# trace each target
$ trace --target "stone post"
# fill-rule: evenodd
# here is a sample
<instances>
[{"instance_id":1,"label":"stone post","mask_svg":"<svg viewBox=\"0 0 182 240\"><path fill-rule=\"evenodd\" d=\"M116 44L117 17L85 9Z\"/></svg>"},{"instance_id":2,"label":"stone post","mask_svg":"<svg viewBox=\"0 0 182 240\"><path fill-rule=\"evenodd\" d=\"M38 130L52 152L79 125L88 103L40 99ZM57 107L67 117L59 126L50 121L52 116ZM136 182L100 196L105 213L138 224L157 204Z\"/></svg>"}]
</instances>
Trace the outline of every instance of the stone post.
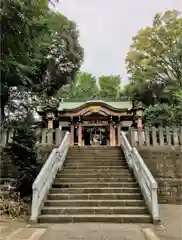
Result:
<instances>
[{"instance_id":1,"label":"stone post","mask_svg":"<svg viewBox=\"0 0 182 240\"><path fill-rule=\"evenodd\" d=\"M82 124L83 123L79 122L78 129L78 146L82 146Z\"/></svg>"},{"instance_id":2,"label":"stone post","mask_svg":"<svg viewBox=\"0 0 182 240\"><path fill-rule=\"evenodd\" d=\"M53 128L53 119L48 119L48 130L54 129Z\"/></svg>"},{"instance_id":3,"label":"stone post","mask_svg":"<svg viewBox=\"0 0 182 240\"><path fill-rule=\"evenodd\" d=\"M109 124L110 130L110 146L113 146L113 128L112 123Z\"/></svg>"},{"instance_id":4,"label":"stone post","mask_svg":"<svg viewBox=\"0 0 182 240\"><path fill-rule=\"evenodd\" d=\"M119 122L117 125L117 145L120 146L121 146L121 125Z\"/></svg>"},{"instance_id":5,"label":"stone post","mask_svg":"<svg viewBox=\"0 0 182 240\"><path fill-rule=\"evenodd\" d=\"M113 135L112 142L112 146L116 146L116 127L117 126L113 125Z\"/></svg>"},{"instance_id":6,"label":"stone post","mask_svg":"<svg viewBox=\"0 0 182 240\"><path fill-rule=\"evenodd\" d=\"M55 119L55 115L54 112L50 111L48 111L46 115L47 115L46 118L47 116L48 124L48 130L52 130L53 128L53 120Z\"/></svg>"},{"instance_id":7,"label":"stone post","mask_svg":"<svg viewBox=\"0 0 182 240\"><path fill-rule=\"evenodd\" d=\"M70 145L73 146L74 144L74 125L75 124L71 123L70 128Z\"/></svg>"}]
</instances>

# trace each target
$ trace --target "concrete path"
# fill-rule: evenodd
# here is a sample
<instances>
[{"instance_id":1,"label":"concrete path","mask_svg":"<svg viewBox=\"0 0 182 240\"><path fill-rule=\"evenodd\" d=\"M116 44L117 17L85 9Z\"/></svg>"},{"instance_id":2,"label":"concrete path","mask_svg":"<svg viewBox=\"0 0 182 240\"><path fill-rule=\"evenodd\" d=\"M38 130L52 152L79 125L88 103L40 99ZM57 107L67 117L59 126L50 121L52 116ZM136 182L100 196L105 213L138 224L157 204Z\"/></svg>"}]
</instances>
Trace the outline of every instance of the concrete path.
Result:
<instances>
[{"instance_id":1,"label":"concrete path","mask_svg":"<svg viewBox=\"0 0 182 240\"><path fill-rule=\"evenodd\" d=\"M156 227L155 230L156 233L160 239L161 240L182 240L182 205L175 205L161 204L160 207L161 225L163 226L159 227Z\"/></svg>"},{"instance_id":2,"label":"concrete path","mask_svg":"<svg viewBox=\"0 0 182 240\"><path fill-rule=\"evenodd\" d=\"M24 223L18 222L16 220L8 221L0 221L0 240L61 240L59 239L68 240L133 240L182 240L182 205L160 205L161 222L161 226L154 227L153 225L147 224L143 225L137 224L101 224L97 223L63 224L48 224L28 225ZM154 236L154 232L158 237ZM148 234L148 238L144 238L147 236Z\"/></svg>"},{"instance_id":3,"label":"concrete path","mask_svg":"<svg viewBox=\"0 0 182 240\"><path fill-rule=\"evenodd\" d=\"M28 225L14 221L4 223L0 222L0 240L43 240L61 240L59 239L68 240L111 240L109 239L116 240L145 240L143 232L141 230L143 227L139 225L135 224L102 224L94 223L86 224L82 223L78 224L53 224L55 225L47 224L43 224L34 226ZM150 227L149 225L145 225L144 227Z\"/></svg>"},{"instance_id":4,"label":"concrete path","mask_svg":"<svg viewBox=\"0 0 182 240\"><path fill-rule=\"evenodd\" d=\"M62 239L67 240L121 240L145 240L143 233L142 233L139 225L131 224L104 224L93 223L89 224L71 224L53 225L49 230L41 239L42 240L47 240L51 239L58 240Z\"/></svg>"},{"instance_id":5,"label":"concrete path","mask_svg":"<svg viewBox=\"0 0 182 240\"><path fill-rule=\"evenodd\" d=\"M39 240L41 236L45 233L46 229L44 228L28 228L25 224L14 221L9 222L9 221L5 223L4 222L0 222L0 240L26 240L24 239L31 240Z\"/></svg>"}]
</instances>

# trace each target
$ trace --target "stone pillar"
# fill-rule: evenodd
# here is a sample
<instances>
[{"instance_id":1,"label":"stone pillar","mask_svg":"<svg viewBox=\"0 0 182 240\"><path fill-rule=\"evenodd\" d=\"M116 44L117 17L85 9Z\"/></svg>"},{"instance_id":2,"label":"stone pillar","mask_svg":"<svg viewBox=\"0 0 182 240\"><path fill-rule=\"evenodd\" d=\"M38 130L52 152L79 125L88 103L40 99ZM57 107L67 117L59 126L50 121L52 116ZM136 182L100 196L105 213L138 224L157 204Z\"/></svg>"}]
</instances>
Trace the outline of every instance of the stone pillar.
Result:
<instances>
[{"instance_id":1,"label":"stone pillar","mask_svg":"<svg viewBox=\"0 0 182 240\"><path fill-rule=\"evenodd\" d=\"M117 125L117 145L120 146L121 146L121 125L119 122Z\"/></svg>"},{"instance_id":2,"label":"stone pillar","mask_svg":"<svg viewBox=\"0 0 182 240\"><path fill-rule=\"evenodd\" d=\"M48 119L48 130L52 130L53 128L53 119Z\"/></svg>"},{"instance_id":3,"label":"stone pillar","mask_svg":"<svg viewBox=\"0 0 182 240\"><path fill-rule=\"evenodd\" d=\"M82 146L82 124L83 123L79 122L78 129L78 146Z\"/></svg>"},{"instance_id":4,"label":"stone pillar","mask_svg":"<svg viewBox=\"0 0 182 240\"><path fill-rule=\"evenodd\" d=\"M73 146L74 144L74 125L72 122L70 125L70 145Z\"/></svg>"},{"instance_id":5,"label":"stone pillar","mask_svg":"<svg viewBox=\"0 0 182 240\"><path fill-rule=\"evenodd\" d=\"M50 111L49 110L46 114L47 119L48 123L48 131L53 129L53 120L55 119L55 115L54 112Z\"/></svg>"},{"instance_id":6,"label":"stone pillar","mask_svg":"<svg viewBox=\"0 0 182 240\"><path fill-rule=\"evenodd\" d=\"M112 123L109 124L110 132L110 146L113 146L113 127Z\"/></svg>"}]
</instances>

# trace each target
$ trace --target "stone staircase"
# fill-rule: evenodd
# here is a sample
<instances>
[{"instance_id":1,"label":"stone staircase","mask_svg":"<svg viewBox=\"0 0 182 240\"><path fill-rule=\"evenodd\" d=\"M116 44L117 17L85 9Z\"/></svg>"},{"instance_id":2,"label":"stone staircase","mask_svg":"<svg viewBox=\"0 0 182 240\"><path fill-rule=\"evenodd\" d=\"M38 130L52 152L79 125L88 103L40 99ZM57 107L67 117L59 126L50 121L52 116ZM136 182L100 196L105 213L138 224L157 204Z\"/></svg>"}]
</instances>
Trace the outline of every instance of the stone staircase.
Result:
<instances>
[{"instance_id":1,"label":"stone staircase","mask_svg":"<svg viewBox=\"0 0 182 240\"><path fill-rule=\"evenodd\" d=\"M125 223L151 223L152 220L144 201L138 185L135 178L129 170L123 154L119 147L110 147L102 146L96 147L87 146L83 147L72 147L70 148L62 170L58 172L55 180L45 202L38 220L41 223L53 223L76 222L102 222Z\"/></svg>"}]
</instances>

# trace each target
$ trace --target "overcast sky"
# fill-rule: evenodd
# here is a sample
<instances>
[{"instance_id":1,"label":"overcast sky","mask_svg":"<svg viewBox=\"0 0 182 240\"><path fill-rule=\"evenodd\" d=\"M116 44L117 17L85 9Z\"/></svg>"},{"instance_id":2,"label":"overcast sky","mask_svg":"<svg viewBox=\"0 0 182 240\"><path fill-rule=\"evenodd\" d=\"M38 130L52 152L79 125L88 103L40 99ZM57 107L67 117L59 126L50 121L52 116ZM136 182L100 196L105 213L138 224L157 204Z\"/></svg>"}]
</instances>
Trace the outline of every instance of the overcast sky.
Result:
<instances>
[{"instance_id":1,"label":"overcast sky","mask_svg":"<svg viewBox=\"0 0 182 240\"><path fill-rule=\"evenodd\" d=\"M125 66L125 58L132 40L132 37L136 35L137 31L143 27L151 25L153 17L156 12L162 12L169 9L175 9L182 10L182 0L60 0L57 10L61 12L71 20L74 20L78 25L80 32L80 44L84 47L85 55L84 63L81 70L89 72L96 76L105 75L120 75L123 77L122 82L127 82L127 76Z\"/></svg>"}]
</instances>

